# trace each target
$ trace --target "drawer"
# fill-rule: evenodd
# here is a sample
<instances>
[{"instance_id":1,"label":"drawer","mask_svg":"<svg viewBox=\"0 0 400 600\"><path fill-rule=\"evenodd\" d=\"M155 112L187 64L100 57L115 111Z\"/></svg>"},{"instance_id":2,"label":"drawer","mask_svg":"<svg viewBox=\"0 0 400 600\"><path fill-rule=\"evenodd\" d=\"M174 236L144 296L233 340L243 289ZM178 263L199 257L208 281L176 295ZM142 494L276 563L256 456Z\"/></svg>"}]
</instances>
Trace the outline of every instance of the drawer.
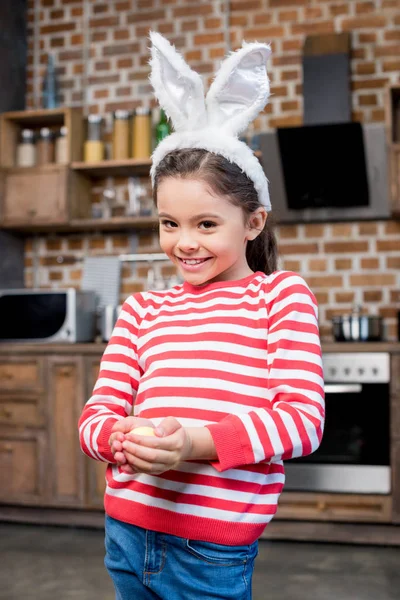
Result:
<instances>
[{"instance_id":1,"label":"drawer","mask_svg":"<svg viewBox=\"0 0 400 600\"><path fill-rule=\"evenodd\" d=\"M41 401L35 398L29 399L25 397L20 399L18 398L5 398L0 396L0 426L7 425L7 426L24 427L41 427L45 425L45 417Z\"/></svg>"},{"instance_id":2,"label":"drawer","mask_svg":"<svg viewBox=\"0 0 400 600\"><path fill-rule=\"evenodd\" d=\"M276 519L283 519L317 521L370 522L390 522L392 514L392 497L383 495L361 494L352 494L299 492L283 491L280 499Z\"/></svg>"},{"instance_id":3,"label":"drawer","mask_svg":"<svg viewBox=\"0 0 400 600\"><path fill-rule=\"evenodd\" d=\"M0 358L0 391L9 390L29 390L42 388L42 377L43 371L41 358L25 358L18 359L10 359Z\"/></svg>"}]
</instances>

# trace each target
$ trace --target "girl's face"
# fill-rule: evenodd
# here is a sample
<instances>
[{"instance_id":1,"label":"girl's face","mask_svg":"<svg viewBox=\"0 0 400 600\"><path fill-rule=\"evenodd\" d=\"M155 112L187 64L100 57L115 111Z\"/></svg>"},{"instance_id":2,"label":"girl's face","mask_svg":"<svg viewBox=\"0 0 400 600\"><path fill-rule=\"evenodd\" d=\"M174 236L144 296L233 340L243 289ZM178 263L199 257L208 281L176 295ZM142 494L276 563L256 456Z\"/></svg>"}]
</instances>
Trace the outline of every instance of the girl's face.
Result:
<instances>
[{"instance_id":1,"label":"girl's face","mask_svg":"<svg viewBox=\"0 0 400 600\"><path fill-rule=\"evenodd\" d=\"M266 213L263 208L257 209L246 225L243 210L234 205L225 197L215 195L203 181L194 179L168 178L163 179L158 187L157 200L160 224L160 244L162 249L177 267L184 280L193 285L203 285L207 283L240 279L252 274L246 260L246 250L247 242L254 239L265 224Z\"/></svg>"}]
</instances>

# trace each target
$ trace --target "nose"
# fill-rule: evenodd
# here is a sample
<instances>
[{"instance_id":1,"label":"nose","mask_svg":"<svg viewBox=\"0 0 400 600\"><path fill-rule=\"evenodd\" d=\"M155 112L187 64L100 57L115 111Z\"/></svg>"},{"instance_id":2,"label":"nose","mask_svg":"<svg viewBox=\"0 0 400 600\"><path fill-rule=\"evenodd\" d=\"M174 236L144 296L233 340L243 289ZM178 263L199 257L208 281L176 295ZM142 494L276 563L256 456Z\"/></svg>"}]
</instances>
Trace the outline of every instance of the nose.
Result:
<instances>
[{"instance_id":1,"label":"nose","mask_svg":"<svg viewBox=\"0 0 400 600\"><path fill-rule=\"evenodd\" d=\"M199 248L199 244L194 236L189 231L181 230L178 242L177 243L177 249L184 253L190 253L197 250Z\"/></svg>"}]
</instances>

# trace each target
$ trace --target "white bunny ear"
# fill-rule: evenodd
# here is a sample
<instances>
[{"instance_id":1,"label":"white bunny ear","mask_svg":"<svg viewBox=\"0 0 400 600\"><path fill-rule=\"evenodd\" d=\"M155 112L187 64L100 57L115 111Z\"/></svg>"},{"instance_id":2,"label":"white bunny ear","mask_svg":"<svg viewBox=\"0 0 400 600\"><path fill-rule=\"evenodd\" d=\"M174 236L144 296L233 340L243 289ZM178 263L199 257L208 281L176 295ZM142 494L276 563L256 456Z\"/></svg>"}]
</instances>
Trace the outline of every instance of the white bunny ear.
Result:
<instances>
[{"instance_id":1,"label":"white bunny ear","mask_svg":"<svg viewBox=\"0 0 400 600\"><path fill-rule=\"evenodd\" d=\"M205 106L203 83L199 74L191 70L183 58L169 42L160 34L156 32L150 32L151 46L151 71L150 80L155 92L158 101L172 121L175 130L193 130L206 125L207 117Z\"/></svg>"},{"instance_id":2,"label":"white bunny ear","mask_svg":"<svg viewBox=\"0 0 400 600\"><path fill-rule=\"evenodd\" d=\"M243 44L242 48L230 54L223 62L210 88L206 98L209 126L220 127L234 135L239 135L264 107L268 99L270 88L266 67L266 63L271 53L270 45L257 43Z\"/></svg>"}]
</instances>

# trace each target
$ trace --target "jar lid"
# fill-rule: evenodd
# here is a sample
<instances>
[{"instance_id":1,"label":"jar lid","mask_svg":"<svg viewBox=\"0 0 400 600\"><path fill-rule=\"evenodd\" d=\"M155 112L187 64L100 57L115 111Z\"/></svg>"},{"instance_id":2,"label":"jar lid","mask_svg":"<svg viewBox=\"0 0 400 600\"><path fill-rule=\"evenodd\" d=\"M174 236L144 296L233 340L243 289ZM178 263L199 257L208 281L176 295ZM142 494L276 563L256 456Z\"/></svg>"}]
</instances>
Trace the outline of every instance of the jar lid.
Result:
<instances>
[{"instance_id":1,"label":"jar lid","mask_svg":"<svg viewBox=\"0 0 400 600\"><path fill-rule=\"evenodd\" d=\"M25 142L33 142L34 140L34 131L30 129L22 129L20 133L20 138Z\"/></svg>"},{"instance_id":2,"label":"jar lid","mask_svg":"<svg viewBox=\"0 0 400 600\"><path fill-rule=\"evenodd\" d=\"M113 118L119 120L119 119L124 120L129 120L131 116L131 111L122 109L119 109L113 112Z\"/></svg>"},{"instance_id":3,"label":"jar lid","mask_svg":"<svg viewBox=\"0 0 400 600\"><path fill-rule=\"evenodd\" d=\"M135 109L135 114L138 115L142 116L145 115L149 115L150 113L150 109L145 107L139 107Z\"/></svg>"},{"instance_id":4,"label":"jar lid","mask_svg":"<svg viewBox=\"0 0 400 600\"><path fill-rule=\"evenodd\" d=\"M45 139L46 138L52 138L52 132L49 128L45 127L44 127L40 129L40 137Z\"/></svg>"},{"instance_id":5,"label":"jar lid","mask_svg":"<svg viewBox=\"0 0 400 600\"><path fill-rule=\"evenodd\" d=\"M97 114L91 114L89 115L88 115L87 119L89 123L100 123L103 121L103 117L101 115Z\"/></svg>"}]
</instances>

